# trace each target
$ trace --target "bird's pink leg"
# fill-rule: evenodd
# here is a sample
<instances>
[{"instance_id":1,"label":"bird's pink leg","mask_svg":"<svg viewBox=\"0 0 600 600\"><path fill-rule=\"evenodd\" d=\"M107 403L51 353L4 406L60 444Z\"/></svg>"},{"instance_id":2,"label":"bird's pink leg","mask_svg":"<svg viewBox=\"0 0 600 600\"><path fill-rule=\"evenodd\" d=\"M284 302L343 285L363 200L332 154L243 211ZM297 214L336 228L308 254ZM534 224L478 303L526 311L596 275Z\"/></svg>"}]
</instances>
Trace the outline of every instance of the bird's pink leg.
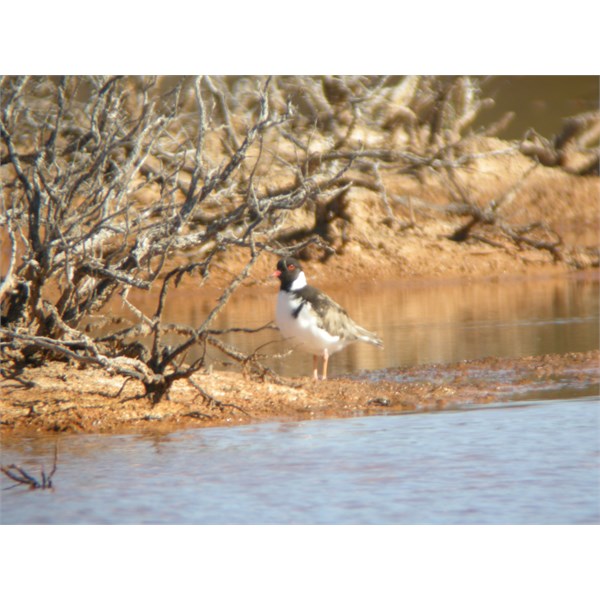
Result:
<instances>
[{"instance_id":1,"label":"bird's pink leg","mask_svg":"<svg viewBox=\"0 0 600 600\"><path fill-rule=\"evenodd\" d=\"M325 349L323 355L323 380L327 380L327 371L329 354L327 349Z\"/></svg>"},{"instance_id":2,"label":"bird's pink leg","mask_svg":"<svg viewBox=\"0 0 600 600\"><path fill-rule=\"evenodd\" d=\"M316 382L317 380L318 382L318 357L317 355L313 355L313 376Z\"/></svg>"}]
</instances>

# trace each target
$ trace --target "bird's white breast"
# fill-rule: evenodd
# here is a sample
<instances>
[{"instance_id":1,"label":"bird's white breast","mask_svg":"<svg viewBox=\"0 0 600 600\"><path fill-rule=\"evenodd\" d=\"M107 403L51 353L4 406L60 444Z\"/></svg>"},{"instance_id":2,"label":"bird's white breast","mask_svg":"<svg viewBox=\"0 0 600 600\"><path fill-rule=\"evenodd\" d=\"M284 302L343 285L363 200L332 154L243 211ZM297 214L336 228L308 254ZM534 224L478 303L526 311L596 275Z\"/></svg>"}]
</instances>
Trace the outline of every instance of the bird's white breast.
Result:
<instances>
[{"instance_id":1,"label":"bird's white breast","mask_svg":"<svg viewBox=\"0 0 600 600\"><path fill-rule=\"evenodd\" d=\"M296 317L294 315L303 300L285 291L279 291L276 308L276 323L284 338L290 342L292 346L314 354L322 354L325 349L331 354L342 349L347 345L346 341L340 339L340 336L334 336L317 326L317 318L307 303L302 307Z\"/></svg>"}]
</instances>

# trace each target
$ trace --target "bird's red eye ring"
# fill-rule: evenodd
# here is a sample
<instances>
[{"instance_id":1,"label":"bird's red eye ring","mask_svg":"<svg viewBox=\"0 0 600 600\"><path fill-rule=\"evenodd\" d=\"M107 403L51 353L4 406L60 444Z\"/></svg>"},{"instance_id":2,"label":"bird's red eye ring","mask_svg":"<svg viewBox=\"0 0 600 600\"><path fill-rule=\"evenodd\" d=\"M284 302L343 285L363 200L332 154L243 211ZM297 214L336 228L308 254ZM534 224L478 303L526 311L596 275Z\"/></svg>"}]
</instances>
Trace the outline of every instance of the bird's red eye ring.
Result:
<instances>
[{"instance_id":1,"label":"bird's red eye ring","mask_svg":"<svg viewBox=\"0 0 600 600\"><path fill-rule=\"evenodd\" d=\"M295 270L295 265L291 264L286 268L291 271Z\"/></svg>"}]
</instances>

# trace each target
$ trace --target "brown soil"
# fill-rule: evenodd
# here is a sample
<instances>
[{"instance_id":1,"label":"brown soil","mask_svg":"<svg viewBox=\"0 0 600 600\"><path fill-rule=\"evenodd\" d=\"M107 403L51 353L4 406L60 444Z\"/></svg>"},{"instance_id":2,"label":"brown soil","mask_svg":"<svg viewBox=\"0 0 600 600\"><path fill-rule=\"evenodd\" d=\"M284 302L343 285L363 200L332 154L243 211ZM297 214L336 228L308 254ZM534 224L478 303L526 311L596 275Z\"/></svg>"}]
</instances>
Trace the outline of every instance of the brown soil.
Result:
<instances>
[{"instance_id":1,"label":"brown soil","mask_svg":"<svg viewBox=\"0 0 600 600\"><path fill-rule=\"evenodd\" d=\"M319 285L340 281L369 281L384 277L394 279L513 277L565 274L576 269L594 269L598 267L598 248L600 244L600 178L576 176L559 169L539 166L530 172L533 161L519 154L481 158L473 161L468 170L457 176L469 200L481 207L514 191L497 212L499 218L513 228L542 222L553 234L534 229L529 237L536 240L556 241L560 235L562 261L547 250L515 243L493 226L477 225L465 242L454 242L448 238L469 221L471 217L443 215L431 209L425 209L423 203L443 208L453 198L439 177L425 177L421 180L391 172L382 174L388 198L389 211L378 194L357 184L349 192L346 218L339 218L331 222L330 239L335 252L331 255L320 249L309 249L302 258L311 260L308 270L312 284ZM223 271L213 270L213 284L222 285L247 262L247 254L240 250L223 258ZM308 207L289 213L283 232L291 232L314 225L314 212ZM266 254L258 262L247 285L262 284L273 270L277 258ZM473 141L472 152L482 153L505 150L508 142L492 138L481 138ZM416 202L413 216L404 204L395 202L394 198L412 198ZM199 285L188 278L183 285ZM191 254L188 258L191 263L197 258Z\"/></svg>"},{"instance_id":2,"label":"brown soil","mask_svg":"<svg viewBox=\"0 0 600 600\"><path fill-rule=\"evenodd\" d=\"M62 363L51 363L35 369L25 369L19 376L21 380L29 380L34 384L31 388L16 380L6 379L0 381L2 434L22 432L112 432L167 431L184 427L233 425L268 420L311 419L443 409L465 404L499 402L511 398L555 391L566 385L596 393L600 384L600 351L515 359L499 358L465 361L456 364L415 367L386 373L387 381L337 378L323 382L314 382L308 378L293 379L281 384L252 381L239 374L222 372L194 375L194 382L213 398L210 402L185 380L176 384L169 399L153 405L147 399L133 397L142 391L135 383L128 383L123 390L124 379L98 370L81 369Z\"/></svg>"}]
</instances>

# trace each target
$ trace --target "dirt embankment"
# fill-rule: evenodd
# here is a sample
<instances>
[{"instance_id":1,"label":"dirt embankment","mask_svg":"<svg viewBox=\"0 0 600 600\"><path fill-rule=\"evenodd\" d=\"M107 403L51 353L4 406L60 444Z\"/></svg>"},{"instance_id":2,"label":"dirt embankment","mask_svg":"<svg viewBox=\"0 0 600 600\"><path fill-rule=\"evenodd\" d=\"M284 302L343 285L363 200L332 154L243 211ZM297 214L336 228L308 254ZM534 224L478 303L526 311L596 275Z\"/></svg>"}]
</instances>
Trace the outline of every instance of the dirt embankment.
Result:
<instances>
[{"instance_id":1,"label":"dirt embankment","mask_svg":"<svg viewBox=\"0 0 600 600\"><path fill-rule=\"evenodd\" d=\"M336 205L325 215L326 224L315 222L315 209L311 206L289 213L281 233L293 240L295 233L311 231L322 234L335 252L314 248L306 249L299 258L310 261L311 283L319 285L324 283L392 279L519 277L563 274L574 270L598 269L600 254L600 179L596 176L576 176L561 169L541 166L519 153L503 154L510 147L507 142L492 137L473 140L472 155L482 157L472 159L468 168L455 173L454 179L464 198L437 174L418 179L389 171L381 174L386 196L360 184L361 174L356 174L353 185L340 206ZM457 209L463 201L485 212L496 203L490 223L478 222L461 241L451 238L473 218ZM224 257L222 272L213 271L214 284L226 283L248 258L242 250ZM263 255L253 270L248 284L261 284L273 269L276 257ZM512 235L521 231L523 240ZM190 255L188 261L193 262L197 257Z\"/></svg>"}]
</instances>

